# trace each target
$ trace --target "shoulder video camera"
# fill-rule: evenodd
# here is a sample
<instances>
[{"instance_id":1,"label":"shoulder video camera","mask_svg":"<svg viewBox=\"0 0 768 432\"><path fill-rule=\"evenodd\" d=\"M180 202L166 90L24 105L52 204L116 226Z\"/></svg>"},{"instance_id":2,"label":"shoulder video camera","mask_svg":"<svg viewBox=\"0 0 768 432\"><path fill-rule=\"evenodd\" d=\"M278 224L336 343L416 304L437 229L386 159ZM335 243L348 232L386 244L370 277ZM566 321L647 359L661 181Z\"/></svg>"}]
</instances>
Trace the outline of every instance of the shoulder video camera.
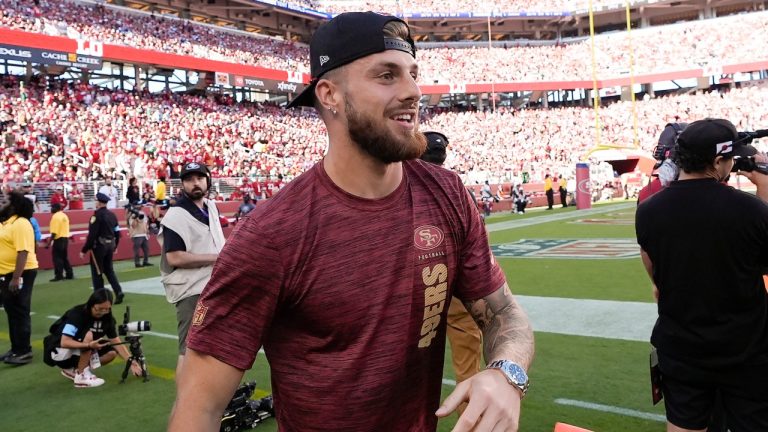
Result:
<instances>
[{"instance_id":1,"label":"shoulder video camera","mask_svg":"<svg viewBox=\"0 0 768 432\"><path fill-rule=\"evenodd\" d=\"M275 415L273 400L271 395L258 400L251 399L256 387L256 382L252 381L247 383L243 383L235 392L224 412L221 421L220 432L235 432L254 428L269 418Z\"/></svg>"},{"instance_id":2,"label":"shoulder video camera","mask_svg":"<svg viewBox=\"0 0 768 432\"><path fill-rule=\"evenodd\" d=\"M748 156L746 157L735 157L732 172L741 171L749 172L754 171L760 172L762 174L768 175L768 163L757 162L753 156ZM738 132L739 137L738 142L744 145L750 145L754 139L764 138L768 136L768 129L758 130L752 132Z\"/></svg>"},{"instance_id":3,"label":"shoulder video camera","mask_svg":"<svg viewBox=\"0 0 768 432\"><path fill-rule=\"evenodd\" d=\"M140 207L132 205L133 204L127 204L125 207L126 212L129 217L134 217L140 220L143 220L145 216L144 212L140 209Z\"/></svg>"}]
</instances>

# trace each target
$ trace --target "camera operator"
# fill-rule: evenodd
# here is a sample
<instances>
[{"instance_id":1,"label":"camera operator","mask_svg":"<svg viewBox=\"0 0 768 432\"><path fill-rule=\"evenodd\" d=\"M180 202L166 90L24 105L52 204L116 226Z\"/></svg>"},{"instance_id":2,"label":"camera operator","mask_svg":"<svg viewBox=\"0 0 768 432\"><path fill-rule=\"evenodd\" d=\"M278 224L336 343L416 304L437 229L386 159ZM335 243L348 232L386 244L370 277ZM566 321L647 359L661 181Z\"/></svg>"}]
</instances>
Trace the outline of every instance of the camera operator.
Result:
<instances>
[{"instance_id":1,"label":"camera operator","mask_svg":"<svg viewBox=\"0 0 768 432\"><path fill-rule=\"evenodd\" d=\"M118 335L116 329L116 322L111 312L113 301L112 291L106 289L98 289L92 293L86 303L75 306L70 309L50 327L50 335L44 339L45 360L46 364L60 367L62 375L74 381L74 386L80 388L97 387L103 385L105 381L92 373L92 369L111 362L118 356L128 361L130 355ZM138 362L131 361L131 372L137 377L143 373Z\"/></svg>"},{"instance_id":2,"label":"camera operator","mask_svg":"<svg viewBox=\"0 0 768 432\"><path fill-rule=\"evenodd\" d=\"M759 162L768 161L764 155L755 155L757 149L746 144L730 121L719 119L704 119L691 124L678 136L676 157L680 170L679 179L639 205L636 217L636 231L643 263L652 281L659 316L650 339L657 352L669 431L705 431L719 395L727 414L728 427L734 431L768 431L768 298L762 277L768 262L768 176L757 171L739 172L757 186L757 197L734 189L725 183L734 165L734 158L753 156Z\"/></svg>"},{"instance_id":3,"label":"camera operator","mask_svg":"<svg viewBox=\"0 0 768 432\"><path fill-rule=\"evenodd\" d=\"M131 206L130 204L126 207L128 231L133 243L133 251L135 266L136 268L153 265L149 261L149 250L148 239L149 235L148 218L142 210L140 206ZM143 252L143 263L141 263L141 252Z\"/></svg>"},{"instance_id":4,"label":"camera operator","mask_svg":"<svg viewBox=\"0 0 768 432\"><path fill-rule=\"evenodd\" d=\"M177 363L177 375L181 367L186 350L186 337L200 293L211 278L213 267L225 241L217 207L214 201L207 199L211 185L210 171L204 165L192 162L186 164L181 171L182 193L175 205L170 207L161 222L161 230L158 237L162 250L160 268L167 299L176 306L179 336L179 357Z\"/></svg>"}]
</instances>

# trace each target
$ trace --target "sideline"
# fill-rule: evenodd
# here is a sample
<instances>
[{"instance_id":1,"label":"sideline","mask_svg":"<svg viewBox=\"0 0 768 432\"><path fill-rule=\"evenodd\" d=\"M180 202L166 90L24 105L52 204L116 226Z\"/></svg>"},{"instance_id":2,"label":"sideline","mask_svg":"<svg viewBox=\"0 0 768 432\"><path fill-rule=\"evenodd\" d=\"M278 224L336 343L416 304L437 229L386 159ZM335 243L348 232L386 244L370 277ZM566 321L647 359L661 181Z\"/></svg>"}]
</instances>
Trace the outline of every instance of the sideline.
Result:
<instances>
[{"instance_id":1,"label":"sideline","mask_svg":"<svg viewBox=\"0 0 768 432\"><path fill-rule=\"evenodd\" d=\"M524 219L503 221L504 222L488 223L486 227L487 232L493 232L530 226L557 221L570 219L581 218L588 216L616 211L636 207L636 201L630 201L617 204L602 205L586 210L568 211L568 212L548 214Z\"/></svg>"}]
</instances>

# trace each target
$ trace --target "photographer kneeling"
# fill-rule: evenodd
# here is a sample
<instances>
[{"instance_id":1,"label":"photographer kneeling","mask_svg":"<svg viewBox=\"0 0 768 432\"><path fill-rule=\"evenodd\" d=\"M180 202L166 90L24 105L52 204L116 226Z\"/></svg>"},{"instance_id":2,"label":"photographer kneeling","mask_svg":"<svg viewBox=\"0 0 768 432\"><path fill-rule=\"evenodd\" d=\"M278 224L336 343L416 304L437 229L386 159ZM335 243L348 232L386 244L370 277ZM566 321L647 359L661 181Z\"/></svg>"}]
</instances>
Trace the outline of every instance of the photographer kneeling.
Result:
<instances>
[{"instance_id":1,"label":"photographer kneeling","mask_svg":"<svg viewBox=\"0 0 768 432\"><path fill-rule=\"evenodd\" d=\"M75 387L98 387L106 382L92 373L92 369L111 362L118 355L127 361L130 355L117 334L116 322L111 312L113 301L113 293L107 289L99 289L92 293L86 304L77 305L70 309L50 327L50 335L44 339L45 364L61 367L61 374L74 381ZM136 376L140 376L142 372L140 365L134 361L131 365L131 371Z\"/></svg>"}]
</instances>

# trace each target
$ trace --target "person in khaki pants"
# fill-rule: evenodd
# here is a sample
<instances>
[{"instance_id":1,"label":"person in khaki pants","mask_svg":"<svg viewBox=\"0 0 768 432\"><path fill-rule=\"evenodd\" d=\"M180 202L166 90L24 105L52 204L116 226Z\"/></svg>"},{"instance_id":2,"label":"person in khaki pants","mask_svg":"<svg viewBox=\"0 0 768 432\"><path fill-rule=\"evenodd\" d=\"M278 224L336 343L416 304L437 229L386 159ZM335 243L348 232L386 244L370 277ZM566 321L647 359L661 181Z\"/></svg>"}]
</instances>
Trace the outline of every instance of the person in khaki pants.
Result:
<instances>
[{"instance_id":1,"label":"person in khaki pants","mask_svg":"<svg viewBox=\"0 0 768 432\"><path fill-rule=\"evenodd\" d=\"M474 320L461 301L457 297L452 297L447 317L447 336L451 346L452 362L457 383L464 381L477 373L481 370L482 350L482 333ZM437 132L424 132L427 139L427 147L420 159L441 166L446 158L446 147L448 143L447 137ZM458 408L461 413L467 404L463 404Z\"/></svg>"}]
</instances>

